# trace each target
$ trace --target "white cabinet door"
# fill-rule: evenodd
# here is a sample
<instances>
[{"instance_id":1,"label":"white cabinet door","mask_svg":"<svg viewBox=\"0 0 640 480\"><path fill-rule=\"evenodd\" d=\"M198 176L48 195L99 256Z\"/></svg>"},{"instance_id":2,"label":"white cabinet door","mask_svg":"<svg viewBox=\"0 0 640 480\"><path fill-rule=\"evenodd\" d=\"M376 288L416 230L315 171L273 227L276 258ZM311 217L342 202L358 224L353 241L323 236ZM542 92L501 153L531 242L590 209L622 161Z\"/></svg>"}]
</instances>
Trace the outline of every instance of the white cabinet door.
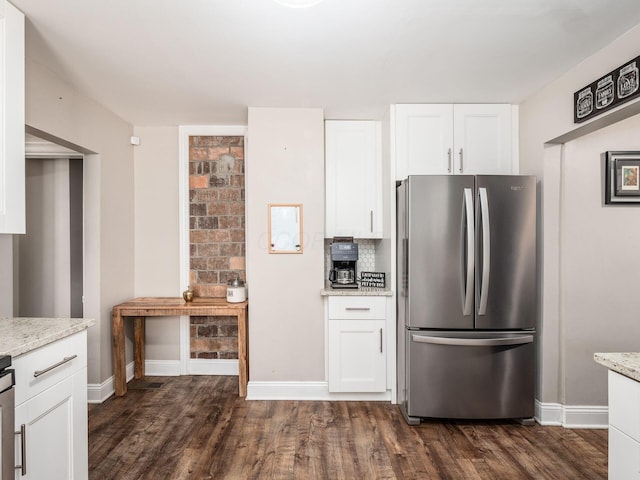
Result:
<instances>
[{"instance_id":1,"label":"white cabinet door","mask_svg":"<svg viewBox=\"0 0 640 480\"><path fill-rule=\"evenodd\" d=\"M640 443L618 430L616 427L610 426L609 431L608 478L612 480L640 480Z\"/></svg>"},{"instance_id":2,"label":"white cabinet door","mask_svg":"<svg viewBox=\"0 0 640 480\"><path fill-rule=\"evenodd\" d=\"M512 174L511 153L511 106L504 104L487 105L483 104L455 104L454 109L454 157L455 173L462 174Z\"/></svg>"},{"instance_id":3,"label":"white cabinet door","mask_svg":"<svg viewBox=\"0 0 640 480\"><path fill-rule=\"evenodd\" d=\"M408 175L429 174L448 174L453 173L453 104L406 104L397 106L395 111L397 132L396 137L396 180L404 180Z\"/></svg>"},{"instance_id":4,"label":"white cabinet door","mask_svg":"<svg viewBox=\"0 0 640 480\"><path fill-rule=\"evenodd\" d=\"M25 111L24 101L25 97L24 28L24 15L6 0L0 0L0 233L25 233Z\"/></svg>"},{"instance_id":5,"label":"white cabinet door","mask_svg":"<svg viewBox=\"0 0 640 480\"><path fill-rule=\"evenodd\" d=\"M609 370L608 375L609 421L609 479L624 480L630 479L640 480L640 383L630 378Z\"/></svg>"},{"instance_id":6,"label":"white cabinet door","mask_svg":"<svg viewBox=\"0 0 640 480\"><path fill-rule=\"evenodd\" d=\"M414 104L410 105L395 105L396 173L396 180L403 180L409 175L432 174L514 174L512 166L512 134L511 105L505 104Z\"/></svg>"},{"instance_id":7,"label":"white cabinet door","mask_svg":"<svg viewBox=\"0 0 640 480\"><path fill-rule=\"evenodd\" d=\"M87 451L86 378L86 368L72 376L67 378L22 404L16 408L15 419L16 431L25 431L25 451L22 450L19 434L16 443L16 465L21 465L26 459L26 474L22 475L21 469L16 470L16 480L55 480L88 479Z\"/></svg>"},{"instance_id":8,"label":"white cabinet door","mask_svg":"<svg viewBox=\"0 0 640 480\"><path fill-rule=\"evenodd\" d=\"M380 123L373 121L325 121L326 170L325 183L326 188L325 237L342 236L352 236L358 238L382 238L381 150L380 146L381 130Z\"/></svg>"},{"instance_id":9,"label":"white cabinet door","mask_svg":"<svg viewBox=\"0 0 640 480\"><path fill-rule=\"evenodd\" d=\"M384 350L385 340L385 320L329 320L329 392L384 392L386 388L386 354Z\"/></svg>"},{"instance_id":10,"label":"white cabinet door","mask_svg":"<svg viewBox=\"0 0 640 480\"><path fill-rule=\"evenodd\" d=\"M640 443L640 383L630 378L609 370L608 376L609 424L636 440Z\"/></svg>"}]
</instances>

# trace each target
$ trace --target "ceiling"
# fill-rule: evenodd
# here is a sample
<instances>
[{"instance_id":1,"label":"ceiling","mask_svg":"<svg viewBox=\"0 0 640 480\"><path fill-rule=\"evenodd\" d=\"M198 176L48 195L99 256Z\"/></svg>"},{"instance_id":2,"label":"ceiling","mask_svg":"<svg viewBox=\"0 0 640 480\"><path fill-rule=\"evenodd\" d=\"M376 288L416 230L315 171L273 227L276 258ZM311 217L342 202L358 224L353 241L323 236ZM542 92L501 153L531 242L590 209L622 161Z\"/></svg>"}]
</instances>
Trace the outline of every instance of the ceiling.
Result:
<instances>
[{"instance_id":1,"label":"ceiling","mask_svg":"<svg viewBox=\"0 0 640 480\"><path fill-rule=\"evenodd\" d=\"M640 2L630 0L325 0L309 8L288 8L272 0L10 0L27 16L27 56L49 68L127 121L138 126L193 124L245 124L248 106L297 107L324 107L326 118L382 118L390 103L445 102L520 102L640 22Z\"/></svg>"}]
</instances>

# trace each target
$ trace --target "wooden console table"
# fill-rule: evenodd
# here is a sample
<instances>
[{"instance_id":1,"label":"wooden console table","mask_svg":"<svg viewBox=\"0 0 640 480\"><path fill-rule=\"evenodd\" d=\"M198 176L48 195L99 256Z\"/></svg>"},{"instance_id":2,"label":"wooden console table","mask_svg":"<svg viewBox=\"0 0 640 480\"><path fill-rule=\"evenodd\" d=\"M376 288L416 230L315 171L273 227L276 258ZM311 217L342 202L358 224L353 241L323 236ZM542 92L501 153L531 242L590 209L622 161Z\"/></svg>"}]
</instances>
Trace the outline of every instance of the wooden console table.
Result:
<instances>
[{"instance_id":1,"label":"wooden console table","mask_svg":"<svg viewBox=\"0 0 640 480\"><path fill-rule=\"evenodd\" d=\"M139 379L144 377L145 373L145 318L155 316L236 316L238 324L239 396L246 397L248 377L247 346L247 334L248 302L234 303L229 303L223 298L208 298L196 297L191 303L187 303L180 297L147 297L136 299L114 306L112 312L113 355L114 371L115 395L121 396L127 393L126 380L124 318L134 318L134 378Z\"/></svg>"}]
</instances>

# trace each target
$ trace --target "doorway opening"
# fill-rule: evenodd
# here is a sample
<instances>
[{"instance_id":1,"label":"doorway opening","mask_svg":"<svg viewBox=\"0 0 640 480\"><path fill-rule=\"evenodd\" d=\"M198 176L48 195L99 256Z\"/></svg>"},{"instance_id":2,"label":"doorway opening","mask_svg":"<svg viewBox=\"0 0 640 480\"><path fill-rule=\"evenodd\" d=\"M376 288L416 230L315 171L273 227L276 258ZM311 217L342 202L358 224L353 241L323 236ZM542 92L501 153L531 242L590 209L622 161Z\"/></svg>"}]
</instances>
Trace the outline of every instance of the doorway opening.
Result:
<instances>
[{"instance_id":1,"label":"doorway opening","mask_svg":"<svg viewBox=\"0 0 640 480\"><path fill-rule=\"evenodd\" d=\"M26 159L25 165L26 187L26 234L14 236L14 305L14 315L24 317L83 317L84 248L83 233L83 154L37 137L27 134L25 147Z\"/></svg>"}]
</instances>

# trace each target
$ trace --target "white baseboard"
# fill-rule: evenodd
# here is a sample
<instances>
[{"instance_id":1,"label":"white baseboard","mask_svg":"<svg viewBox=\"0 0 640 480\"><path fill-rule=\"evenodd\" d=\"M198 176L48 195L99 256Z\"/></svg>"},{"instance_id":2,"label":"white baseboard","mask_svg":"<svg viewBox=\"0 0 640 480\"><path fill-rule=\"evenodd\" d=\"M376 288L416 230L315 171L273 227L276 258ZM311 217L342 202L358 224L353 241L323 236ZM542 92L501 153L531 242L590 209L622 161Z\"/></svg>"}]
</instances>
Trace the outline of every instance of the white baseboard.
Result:
<instances>
[{"instance_id":1,"label":"white baseboard","mask_svg":"<svg viewBox=\"0 0 640 480\"><path fill-rule=\"evenodd\" d=\"M180 360L145 360L145 376L180 376Z\"/></svg>"},{"instance_id":2,"label":"white baseboard","mask_svg":"<svg viewBox=\"0 0 640 480\"><path fill-rule=\"evenodd\" d=\"M112 376L100 384L88 384L87 388L88 390L88 403L93 403L95 404L103 402L115 393L114 381L114 377ZM131 362L126 365L126 377L128 383L134 376L134 362Z\"/></svg>"},{"instance_id":3,"label":"white baseboard","mask_svg":"<svg viewBox=\"0 0 640 480\"><path fill-rule=\"evenodd\" d=\"M238 359L189 359L189 375L225 375L238 376L239 372ZM145 360L145 374L149 376L180 376L180 360ZM100 384L89 384L87 388L88 390L88 403L101 403L111 396L115 393L114 381L114 377L112 376ZM126 377L128 383L134 376L134 362L130 362L126 367Z\"/></svg>"},{"instance_id":4,"label":"white baseboard","mask_svg":"<svg viewBox=\"0 0 640 480\"><path fill-rule=\"evenodd\" d=\"M578 406L564 405L556 403L542 403L536 399L535 412L535 417L537 422L545 426L562 426L566 428L587 428L604 429L608 428L608 406Z\"/></svg>"},{"instance_id":5,"label":"white baseboard","mask_svg":"<svg viewBox=\"0 0 640 480\"><path fill-rule=\"evenodd\" d=\"M280 382L248 381L246 400L306 400L329 401L391 401L391 392L369 393L333 393L328 391L328 382ZM562 426L566 428L591 428L604 429L608 428L608 406L569 406L556 403L545 403L535 400L535 420L543 426ZM206 359L192 359L189 361L190 375L238 375L238 360ZM152 376L176 376L180 374L180 361L162 361L146 360L145 365L146 374ZM112 376L101 384L88 384L88 403L101 403L115 393ZM134 376L134 362L126 365L126 377L129 382Z\"/></svg>"},{"instance_id":6,"label":"white baseboard","mask_svg":"<svg viewBox=\"0 0 640 480\"><path fill-rule=\"evenodd\" d=\"M238 376L239 372L238 359L190 359L188 363L189 374L194 375L223 375Z\"/></svg>"},{"instance_id":7,"label":"white baseboard","mask_svg":"<svg viewBox=\"0 0 640 480\"><path fill-rule=\"evenodd\" d=\"M376 393L333 393L328 391L328 382L278 382L248 381L246 400L308 400L331 401L391 401L391 391Z\"/></svg>"}]
</instances>

